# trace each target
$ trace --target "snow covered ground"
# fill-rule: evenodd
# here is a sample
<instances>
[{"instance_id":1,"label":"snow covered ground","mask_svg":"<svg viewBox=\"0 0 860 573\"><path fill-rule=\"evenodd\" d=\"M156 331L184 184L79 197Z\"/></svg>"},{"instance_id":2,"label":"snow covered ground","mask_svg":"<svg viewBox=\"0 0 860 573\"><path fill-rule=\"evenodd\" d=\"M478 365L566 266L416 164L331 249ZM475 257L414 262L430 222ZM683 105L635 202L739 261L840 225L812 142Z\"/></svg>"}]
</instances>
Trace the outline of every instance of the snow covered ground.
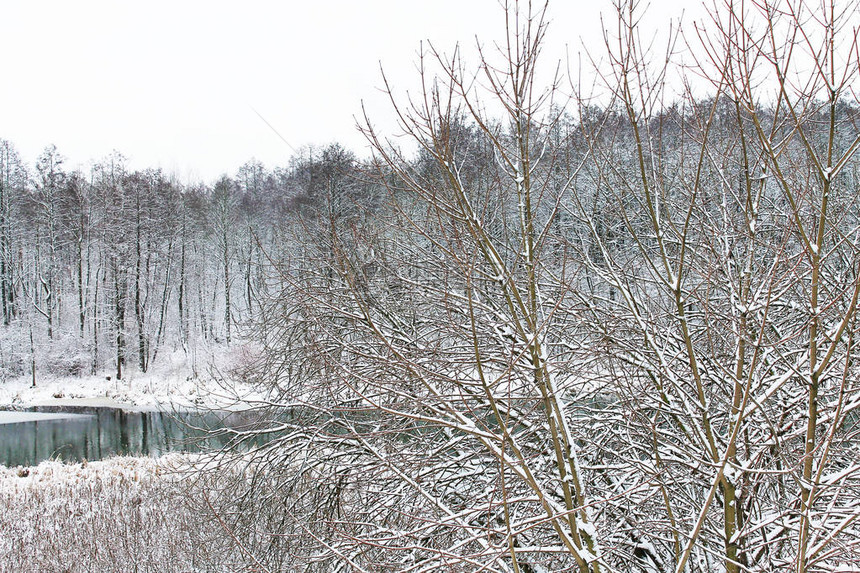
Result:
<instances>
[{"instance_id":1,"label":"snow covered ground","mask_svg":"<svg viewBox=\"0 0 860 573\"><path fill-rule=\"evenodd\" d=\"M116 483L125 483L143 485L160 476L168 476L172 479L182 479L182 469L189 466L190 457L180 453L171 453L159 458L122 456L100 461L72 464L68 464L58 461L46 461L36 466L25 468L20 467L12 468L0 467L0 495L4 495L33 492L39 490L68 487L70 483L83 481L100 482L104 485Z\"/></svg>"},{"instance_id":2,"label":"snow covered ground","mask_svg":"<svg viewBox=\"0 0 860 573\"><path fill-rule=\"evenodd\" d=\"M32 412L6 411L0 410L0 425L5 424L11 424L35 421L44 421L62 419L85 419L91 417L83 414L54 413Z\"/></svg>"},{"instance_id":3,"label":"snow covered ground","mask_svg":"<svg viewBox=\"0 0 860 573\"><path fill-rule=\"evenodd\" d=\"M216 349L202 361L207 366L193 368L182 351L162 359L145 373L128 368L120 381L106 371L94 376L66 377L37 372L36 387L32 387L32 379L30 374L0 382L0 408L46 405L78 405L120 407L212 407L217 408L232 407L243 401L254 401L261 398L250 386L231 382L229 386L224 383L221 374L230 369L235 361L240 359L241 349Z\"/></svg>"}]
</instances>

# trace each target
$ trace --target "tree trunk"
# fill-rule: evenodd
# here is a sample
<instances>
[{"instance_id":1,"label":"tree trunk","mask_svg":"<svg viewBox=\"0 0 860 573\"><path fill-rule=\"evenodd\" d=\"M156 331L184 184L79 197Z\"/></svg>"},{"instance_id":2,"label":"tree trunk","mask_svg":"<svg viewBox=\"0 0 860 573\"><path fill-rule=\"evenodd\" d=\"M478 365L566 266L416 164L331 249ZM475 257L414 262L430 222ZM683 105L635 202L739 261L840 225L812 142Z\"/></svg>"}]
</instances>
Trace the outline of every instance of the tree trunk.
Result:
<instances>
[{"instance_id":1,"label":"tree trunk","mask_svg":"<svg viewBox=\"0 0 860 573\"><path fill-rule=\"evenodd\" d=\"M229 346L231 339L231 311L230 288L230 279L228 239L227 230L225 225L222 236L223 246L222 256L223 258L224 284L225 310L224 316L226 333L226 341Z\"/></svg>"},{"instance_id":2,"label":"tree trunk","mask_svg":"<svg viewBox=\"0 0 860 573\"><path fill-rule=\"evenodd\" d=\"M138 333L138 366L142 372L146 372L147 368L147 350L145 326L145 319L142 301L141 270L141 259L142 255L141 238L140 199L138 193L137 204L136 229L136 243L135 288L135 315Z\"/></svg>"},{"instance_id":3,"label":"tree trunk","mask_svg":"<svg viewBox=\"0 0 860 573\"><path fill-rule=\"evenodd\" d=\"M188 349L187 344L188 336L187 313L187 296L186 273L186 248L185 225L183 220L182 240L180 258L178 298L179 330L180 341L183 348L187 353Z\"/></svg>"},{"instance_id":4,"label":"tree trunk","mask_svg":"<svg viewBox=\"0 0 860 573\"><path fill-rule=\"evenodd\" d=\"M173 250L174 246L173 240L171 237L168 246L165 275L160 307L158 326L156 336L155 344L152 355L152 360L155 361L160 347L163 341L165 319L167 312L171 289L171 274ZM180 306L180 326L181 324L181 304Z\"/></svg>"},{"instance_id":5,"label":"tree trunk","mask_svg":"<svg viewBox=\"0 0 860 573\"><path fill-rule=\"evenodd\" d=\"M118 263L114 260L114 277L115 297L114 320L116 331L116 380L122 379L122 371L125 364L125 337L124 333L125 325L125 286L121 271Z\"/></svg>"}]
</instances>

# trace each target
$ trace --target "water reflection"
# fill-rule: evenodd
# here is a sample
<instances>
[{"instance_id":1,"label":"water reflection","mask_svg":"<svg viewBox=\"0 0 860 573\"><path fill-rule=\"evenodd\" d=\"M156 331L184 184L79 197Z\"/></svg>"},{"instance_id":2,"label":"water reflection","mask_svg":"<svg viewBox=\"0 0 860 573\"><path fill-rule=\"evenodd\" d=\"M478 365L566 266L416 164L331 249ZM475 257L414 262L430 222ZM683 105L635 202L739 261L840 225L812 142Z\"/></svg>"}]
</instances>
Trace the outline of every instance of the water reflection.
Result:
<instances>
[{"instance_id":1,"label":"water reflection","mask_svg":"<svg viewBox=\"0 0 860 573\"><path fill-rule=\"evenodd\" d=\"M156 411L128 411L111 408L96 408L87 411L85 416L78 415L33 421L0 424L0 463L7 466L34 465L46 459L60 459L67 461L97 460L114 455L136 454L157 456L171 451L199 449L203 447L221 447L230 439L224 434L213 434L206 429L238 426L247 423L240 414L220 415L212 413L171 413Z\"/></svg>"}]
</instances>

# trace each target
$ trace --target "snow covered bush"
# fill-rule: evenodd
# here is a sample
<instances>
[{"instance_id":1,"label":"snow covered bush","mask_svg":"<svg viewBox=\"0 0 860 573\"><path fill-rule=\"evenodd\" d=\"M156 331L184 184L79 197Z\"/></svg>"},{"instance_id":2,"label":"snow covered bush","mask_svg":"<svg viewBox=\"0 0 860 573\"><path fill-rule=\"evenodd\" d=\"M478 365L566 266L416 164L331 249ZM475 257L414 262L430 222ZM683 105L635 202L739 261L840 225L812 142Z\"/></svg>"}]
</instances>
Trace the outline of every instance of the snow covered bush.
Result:
<instances>
[{"instance_id":1,"label":"snow covered bush","mask_svg":"<svg viewBox=\"0 0 860 573\"><path fill-rule=\"evenodd\" d=\"M90 350L87 343L77 335L65 333L50 341L43 341L43 346L38 354L37 369L41 372L49 373L53 376L70 376L79 377L89 374L92 360Z\"/></svg>"},{"instance_id":2,"label":"snow covered bush","mask_svg":"<svg viewBox=\"0 0 860 573\"><path fill-rule=\"evenodd\" d=\"M30 362L29 349L29 342L24 331L19 328L2 328L0 331L0 381L5 381L9 378L13 378L23 376L29 369Z\"/></svg>"},{"instance_id":3,"label":"snow covered bush","mask_svg":"<svg viewBox=\"0 0 860 573\"><path fill-rule=\"evenodd\" d=\"M121 457L103 461L69 465L53 461L31 468L0 468L0 544L0 571L90 572L95 571L188 572L213 573L240 567L244 560L218 522L190 502L194 483L185 473L175 471L187 464L180 455L173 455L162 459Z\"/></svg>"}]
</instances>

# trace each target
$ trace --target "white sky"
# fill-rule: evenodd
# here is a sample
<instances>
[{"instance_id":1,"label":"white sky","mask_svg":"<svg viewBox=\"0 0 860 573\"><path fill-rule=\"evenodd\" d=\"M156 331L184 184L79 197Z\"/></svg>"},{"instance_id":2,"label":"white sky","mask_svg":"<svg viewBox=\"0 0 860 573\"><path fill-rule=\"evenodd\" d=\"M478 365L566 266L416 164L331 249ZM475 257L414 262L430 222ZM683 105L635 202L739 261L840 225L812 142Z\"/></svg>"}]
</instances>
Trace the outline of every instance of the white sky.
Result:
<instances>
[{"instance_id":1,"label":"white sky","mask_svg":"<svg viewBox=\"0 0 860 573\"><path fill-rule=\"evenodd\" d=\"M252 156L270 167L286 164L293 151L255 114L255 109L296 148L338 141L363 156L367 151L354 123L365 100L375 122L393 129L387 101L381 93L380 63L397 89L416 89L415 64L420 41L428 39L447 51L459 40L471 49L476 35L487 43L502 36L504 19L496 0L250 0L225 2L213 0L0 0L0 137L12 142L29 165L47 144L55 143L72 168L84 168L116 149L128 157L132 168L161 167L185 180L212 180L222 173L232 173ZM550 7L551 26L543 64L550 68L568 52L581 52L583 38L590 49L601 45L600 13L612 14L610 0L553 0ZM682 0L654 0L650 15L656 23L681 14Z\"/></svg>"}]
</instances>

